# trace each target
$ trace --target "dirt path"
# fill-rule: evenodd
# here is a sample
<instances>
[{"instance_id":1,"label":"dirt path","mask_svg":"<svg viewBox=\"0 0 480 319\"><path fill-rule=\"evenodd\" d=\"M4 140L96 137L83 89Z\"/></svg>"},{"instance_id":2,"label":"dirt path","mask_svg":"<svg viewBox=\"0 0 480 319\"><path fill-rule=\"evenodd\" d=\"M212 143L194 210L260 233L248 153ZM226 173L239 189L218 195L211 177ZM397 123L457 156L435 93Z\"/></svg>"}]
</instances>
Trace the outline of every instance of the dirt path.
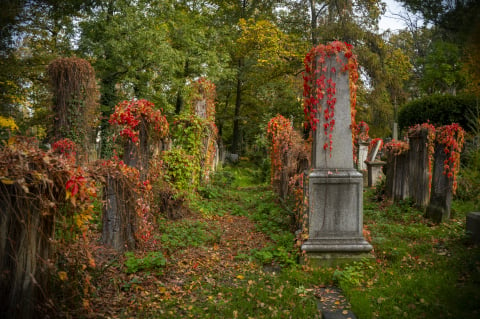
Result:
<instances>
[{"instance_id":1,"label":"dirt path","mask_svg":"<svg viewBox=\"0 0 480 319\"><path fill-rule=\"evenodd\" d=\"M214 286L218 282L225 284L233 284L237 278L242 278L242 273L260 267L246 258L236 258L254 249L260 249L269 243L269 239L262 233L255 229L255 224L246 217L240 216L224 215L205 220L200 217L187 218L195 222L206 222L209 226L219 230L220 234L217 241L197 247L185 247L166 256L168 262L160 275L152 271L143 271L131 274L126 274L124 268L125 256L99 246L94 254L99 272L98 277L94 279L96 296L91 302L91 317L115 318L120 317L136 317L140 313L156 312L167 315L175 310L177 314L182 313L182 306L190 307L192 303L201 302L201 298L208 298L201 293L200 289L205 286ZM151 251L163 251L159 241L156 246L151 247ZM165 304L178 304L178 310L174 305L165 309Z\"/></svg>"}]
</instances>

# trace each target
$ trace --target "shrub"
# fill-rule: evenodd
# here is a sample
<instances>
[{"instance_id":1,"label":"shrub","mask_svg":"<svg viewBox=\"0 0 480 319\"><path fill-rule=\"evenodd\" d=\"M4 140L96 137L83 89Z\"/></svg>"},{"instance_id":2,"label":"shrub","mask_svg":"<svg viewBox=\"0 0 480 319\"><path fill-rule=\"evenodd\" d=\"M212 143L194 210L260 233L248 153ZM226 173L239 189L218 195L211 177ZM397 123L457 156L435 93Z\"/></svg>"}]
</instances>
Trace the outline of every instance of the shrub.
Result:
<instances>
[{"instance_id":1,"label":"shrub","mask_svg":"<svg viewBox=\"0 0 480 319\"><path fill-rule=\"evenodd\" d=\"M400 109L398 116L398 120L400 129L406 129L411 126L428 122L437 126L448 125L454 123L458 123L461 127L466 128L468 127L468 115L475 107L477 102L473 95L459 95L457 96L436 94L409 102Z\"/></svg>"}]
</instances>

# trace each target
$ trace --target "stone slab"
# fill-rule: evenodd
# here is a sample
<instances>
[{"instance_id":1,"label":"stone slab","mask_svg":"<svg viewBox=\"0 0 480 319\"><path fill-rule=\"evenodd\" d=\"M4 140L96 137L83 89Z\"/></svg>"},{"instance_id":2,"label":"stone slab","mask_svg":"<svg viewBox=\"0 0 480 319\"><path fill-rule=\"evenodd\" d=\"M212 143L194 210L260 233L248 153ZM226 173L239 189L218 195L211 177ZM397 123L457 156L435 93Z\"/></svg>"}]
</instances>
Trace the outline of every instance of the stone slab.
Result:
<instances>
[{"instance_id":1,"label":"stone slab","mask_svg":"<svg viewBox=\"0 0 480 319\"><path fill-rule=\"evenodd\" d=\"M480 212L472 212L467 214L466 221L466 229L467 233L473 241L474 243L479 244L480 242Z\"/></svg>"},{"instance_id":2,"label":"stone slab","mask_svg":"<svg viewBox=\"0 0 480 319\"><path fill-rule=\"evenodd\" d=\"M345 311L346 313L343 311L338 310L336 311L326 311L322 312L322 319L356 319L356 317L352 311L348 310Z\"/></svg>"},{"instance_id":3,"label":"stone slab","mask_svg":"<svg viewBox=\"0 0 480 319\"><path fill-rule=\"evenodd\" d=\"M367 163L368 175L368 187L372 187L376 185L380 180L381 176L383 176L382 167L387 163L383 161L368 162L367 160L366 165Z\"/></svg>"},{"instance_id":4,"label":"stone slab","mask_svg":"<svg viewBox=\"0 0 480 319\"><path fill-rule=\"evenodd\" d=\"M317 306L322 315L322 318L339 319L356 319L356 317L352 311L350 310L351 306L347 299L340 288L335 286L329 286L320 288L315 292L315 296L318 298L317 302Z\"/></svg>"},{"instance_id":5,"label":"stone slab","mask_svg":"<svg viewBox=\"0 0 480 319\"><path fill-rule=\"evenodd\" d=\"M368 252L328 252L330 253L307 252L307 256L306 259L302 259L302 263L310 266L314 268L337 267L337 266L341 267L347 265L367 259L373 259L375 258L373 254Z\"/></svg>"}]
</instances>

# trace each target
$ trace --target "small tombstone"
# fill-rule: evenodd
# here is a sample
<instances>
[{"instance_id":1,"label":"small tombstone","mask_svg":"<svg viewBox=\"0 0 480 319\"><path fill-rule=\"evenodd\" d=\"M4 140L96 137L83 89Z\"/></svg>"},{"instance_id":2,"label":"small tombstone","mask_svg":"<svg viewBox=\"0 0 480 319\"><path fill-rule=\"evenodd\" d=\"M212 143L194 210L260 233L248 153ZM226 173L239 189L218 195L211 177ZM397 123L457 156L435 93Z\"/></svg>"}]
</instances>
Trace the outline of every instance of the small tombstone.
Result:
<instances>
[{"instance_id":1,"label":"small tombstone","mask_svg":"<svg viewBox=\"0 0 480 319\"><path fill-rule=\"evenodd\" d=\"M423 129L419 130L412 130L409 134L409 142L410 146L409 157L409 173L410 177L409 182L409 193L416 205L423 207L428 206L430 197L430 186L429 165L428 142L428 131Z\"/></svg>"},{"instance_id":2,"label":"small tombstone","mask_svg":"<svg viewBox=\"0 0 480 319\"><path fill-rule=\"evenodd\" d=\"M479 244L480 244L480 212L472 212L467 215L466 222L466 231L474 243Z\"/></svg>"},{"instance_id":3,"label":"small tombstone","mask_svg":"<svg viewBox=\"0 0 480 319\"><path fill-rule=\"evenodd\" d=\"M374 162L367 162L368 178L368 187L374 187L381 179L383 175L384 177L383 170L384 165L385 167L386 162L382 161L376 161Z\"/></svg>"},{"instance_id":4,"label":"small tombstone","mask_svg":"<svg viewBox=\"0 0 480 319\"><path fill-rule=\"evenodd\" d=\"M366 162L367 169L368 173L368 187L372 187L376 185L380 180L381 176L383 175L382 170L383 167L386 163L382 161L376 161L377 155L383 142L382 140L377 140L375 144L372 148L371 152L369 152Z\"/></svg>"},{"instance_id":5,"label":"small tombstone","mask_svg":"<svg viewBox=\"0 0 480 319\"><path fill-rule=\"evenodd\" d=\"M367 161L370 162L376 161L375 160L376 158L379 150L383 142L381 140L377 140L371 151L369 153L367 157Z\"/></svg>"},{"instance_id":6,"label":"small tombstone","mask_svg":"<svg viewBox=\"0 0 480 319\"><path fill-rule=\"evenodd\" d=\"M367 169L367 167L365 161L367 160L368 156L368 148L369 144L370 143L366 142L359 141L358 145L358 163L357 167L359 171L363 171Z\"/></svg>"},{"instance_id":7,"label":"small tombstone","mask_svg":"<svg viewBox=\"0 0 480 319\"><path fill-rule=\"evenodd\" d=\"M448 156L444 151L444 146L440 144L436 143L435 148L433 173L431 193L430 202L426 210L426 217L433 220L435 222L443 222L450 218L451 206L452 197L453 197L452 191L453 181L444 172L444 163Z\"/></svg>"}]
</instances>

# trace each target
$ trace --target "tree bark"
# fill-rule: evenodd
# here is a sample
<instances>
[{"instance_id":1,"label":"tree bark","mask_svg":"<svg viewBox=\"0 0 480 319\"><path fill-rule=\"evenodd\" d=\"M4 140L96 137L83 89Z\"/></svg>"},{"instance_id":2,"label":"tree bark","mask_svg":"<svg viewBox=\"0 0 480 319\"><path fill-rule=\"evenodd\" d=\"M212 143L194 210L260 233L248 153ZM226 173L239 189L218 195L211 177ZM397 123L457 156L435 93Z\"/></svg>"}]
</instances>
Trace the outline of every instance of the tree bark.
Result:
<instances>
[{"instance_id":1,"label":"tree bark","mask_svg":"<svg viewBox=\"0 0 480 319\"><path fill-rule=\"evenodd\" d=\"M235 154L240 154L241 135L240 120L240 115L242 99L242 87L241 78L242 68L243 64L242 59L239 59L238 64L237 80L236 95L235 108L233 124L233 135L232 148L231 152Z\"/></svg>"}]
</instances>

